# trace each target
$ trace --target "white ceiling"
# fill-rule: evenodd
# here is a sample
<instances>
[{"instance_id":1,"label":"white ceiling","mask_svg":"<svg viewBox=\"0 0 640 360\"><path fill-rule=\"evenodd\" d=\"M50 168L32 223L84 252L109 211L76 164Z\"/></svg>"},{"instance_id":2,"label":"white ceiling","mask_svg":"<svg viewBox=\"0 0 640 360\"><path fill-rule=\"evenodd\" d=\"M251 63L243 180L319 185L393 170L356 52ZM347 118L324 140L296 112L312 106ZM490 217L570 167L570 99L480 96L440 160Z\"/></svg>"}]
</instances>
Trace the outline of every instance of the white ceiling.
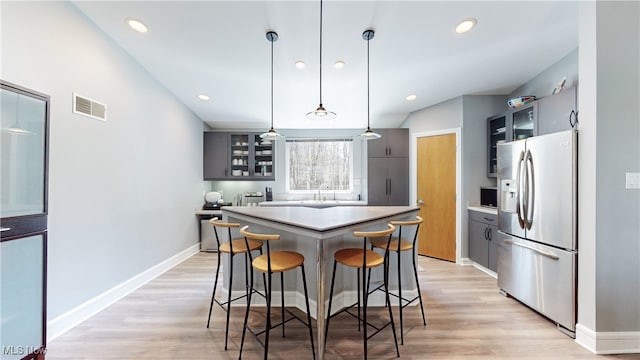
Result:
<instances>
[{"instance_id":1,"label":"white ceiling","mask_svg":"<svg viewBox=\"0 0 640 360\"><path fill-rule=\"evenodd\" d=\"M270 119L270 43L264 36L268 30L276 31L280 37L274 45L274 124L277 129L365 128L367 123L366 42L360 35L367 28L375 29L375 37L370 43L371 127L396 127L412 112L464 94L508 94L578 46L578 2L568 1L467 1L329 1L323 3L323 102L326 109L337 113L337 120L324 123L305 119L304 115L319 105L319 41L320 1L101 1L74 1L76 6L163 85L212 128L268 129ZM459 21L471 17L477 18L477 26L467 34L456 34L454 28ZM134 32L124 23L128 16L142 20L150 30L145 34ZM294 62L301 59L308 65L302 70L295 69ZM347 63L342 70L335 69L333 65L338 59ZM212 100L203 101L196 98L200 94L208 94ZM417 94L417 99L410 102L404 99L409 94Z\"/></svg>"}]
</instances>

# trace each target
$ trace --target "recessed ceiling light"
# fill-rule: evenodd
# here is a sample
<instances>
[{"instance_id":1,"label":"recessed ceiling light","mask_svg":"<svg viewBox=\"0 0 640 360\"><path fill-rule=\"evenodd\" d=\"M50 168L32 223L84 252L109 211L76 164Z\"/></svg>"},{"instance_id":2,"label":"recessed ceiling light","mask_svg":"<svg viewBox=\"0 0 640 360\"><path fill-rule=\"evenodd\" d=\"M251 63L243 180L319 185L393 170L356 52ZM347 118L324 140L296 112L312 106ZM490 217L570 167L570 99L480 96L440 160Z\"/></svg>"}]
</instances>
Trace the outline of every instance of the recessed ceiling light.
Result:
<instances>
[{"instance_id":1,"label":"recessed ceiling light","mask_svg":"<svg viewBox=\"0 0 640 360\"><path fill-rule=\"evenodd\" d=\"M128 18L127 17L126 22L132 29L141 33L146 33L148 30L147 26L139 20L137 19L132 18Z\"/></svg>"},{"instance_id":2,"label":"recessed ceiling light","mask_svg":"<svg viewBox=\"0 0 640 360\"><path fill-rule=\"evenodd\" d=\"M465 33L469 31L476 25L477 21L475 18L470 18L462 21L456 26L455 31L460 34Z\"/></svg>"},{"instance_id":3,"label":"recessed ceiling light","mask_svg":"<svg viewBox=\"0 0 640 360\"><path fill-rule=\"evenodd\" d=\"M210 97L209 96L204 94L200 94L199 96L198 94L198 98L201 100L206 101L210 100Z\"/></svg>"},{"instance_id":4,"label":"recessed ceiling light","mask_svg":"<svg viewBox=\"0 0 640 360\"><path fill-rule=\"evenodd\" d=\"M414 94L410 94L412 95L408 95L406 98L407 101L412 101L416 99L418 97Z\"/></svg>"},{"instance_id":5,"label":"recessed ceiling light","mask_svg":"<svg viewBox=\"0 0 640 360\"><path fill-rule=\"evenodd\" d=\"M306 65L303 61L296 61L295 63L295 67L298 69L304 69Z\"/></svg>"},{"instance_id":6,"label":"recessed ceiling light","mask_svg":"<svg viewBox=\"0 0 640 360\"><path fill-rule=\"evenodd\" d=\"M337 69L341 69L345 66L345 62L341 60L339 60L335 62L334 67Z\"/></svg>"}]
</instances>

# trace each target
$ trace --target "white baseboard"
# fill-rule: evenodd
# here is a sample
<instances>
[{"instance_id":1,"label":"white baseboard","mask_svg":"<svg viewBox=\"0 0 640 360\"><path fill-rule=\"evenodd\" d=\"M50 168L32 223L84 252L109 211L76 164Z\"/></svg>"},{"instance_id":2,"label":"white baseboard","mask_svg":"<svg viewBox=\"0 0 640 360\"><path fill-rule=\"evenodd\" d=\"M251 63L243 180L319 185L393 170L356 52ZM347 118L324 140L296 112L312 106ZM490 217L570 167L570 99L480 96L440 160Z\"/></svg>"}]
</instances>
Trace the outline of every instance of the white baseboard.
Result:
<instances>
[{"instance_id":1,"label":"white baseboard","mask_svg":"<svg viewBox=\"0 0 640 360\"><path fill-rule=\"evenodd\" d=\"M57 317L47 322L47 342L51 342L56 338L126 296L168 270L199 252L199 248L200 244L198 243L177 254L122 283L112 288L76 307Z\"/></svg>"},{"instance_id":2,"label":"white baseboard","mask_svg":"<svg viewBox=\"0 0 640 360\"><path fill-rule=\"evenodd\" d=\"M595 354L601 355L608 354L640 353L640 331L622 332L596 332L580 324L576 324L576 337L575 341L579 344Z\"/></svg>"}]
</instances>

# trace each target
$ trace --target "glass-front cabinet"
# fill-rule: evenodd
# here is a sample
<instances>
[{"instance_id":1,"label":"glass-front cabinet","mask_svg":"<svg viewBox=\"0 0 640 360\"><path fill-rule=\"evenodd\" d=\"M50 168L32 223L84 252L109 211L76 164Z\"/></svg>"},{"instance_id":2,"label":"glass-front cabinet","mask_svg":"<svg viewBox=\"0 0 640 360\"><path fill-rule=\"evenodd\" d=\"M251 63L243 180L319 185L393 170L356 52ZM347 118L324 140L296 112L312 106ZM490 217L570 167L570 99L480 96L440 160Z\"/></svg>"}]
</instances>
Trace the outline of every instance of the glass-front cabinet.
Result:
<instances>
[{"instance_id":1,"label":"glass-front cabinet","mask_svg":"<svg viewBox=\"0 0 640 360\"><path fill-rule=\"evenodd\" d=\"M274 145L272 141L263 139L256 133L230 133L230 146L231 150L229 154L231 171L229 175L232 179L243 180L271 180L275 179L274 172Z\"/></svg>"},{"instance_id":2,"label":"glass-front cabinet","mask_svg":"<svg viewBox=\"0 0 640 360\"><path fill-rule=\"evenodd\" d=\"M49 97L0 80L0 271L0 342L3 360L43 359L46 351L46 292L47 212L48 133Z\"/></svg>"},{"instance_id":3,"label":"glass-front cabinet","mask_svg":"<svg viewBox=\"0 0 640 360\"><path fill-rule=\"evenodd\" d=\"M521 108L512 110L511 113L511 125L512 129L511 136L511 140L520 140L537 135L537 102L533 102L533 103L526 105Z\"/></svg>"},{"instance_id":4,"label":"glass-front cabinet","mask_svg":"<svg viewBox=\"0 0 640 360\"><path fill-rule=\"evenodd\" d=\"M487 177L497 177L497 145L511 140L511 134L507 126L507 114L500 114L487 119L488 150L487 157Z\"/></svg>"}]
</instances>

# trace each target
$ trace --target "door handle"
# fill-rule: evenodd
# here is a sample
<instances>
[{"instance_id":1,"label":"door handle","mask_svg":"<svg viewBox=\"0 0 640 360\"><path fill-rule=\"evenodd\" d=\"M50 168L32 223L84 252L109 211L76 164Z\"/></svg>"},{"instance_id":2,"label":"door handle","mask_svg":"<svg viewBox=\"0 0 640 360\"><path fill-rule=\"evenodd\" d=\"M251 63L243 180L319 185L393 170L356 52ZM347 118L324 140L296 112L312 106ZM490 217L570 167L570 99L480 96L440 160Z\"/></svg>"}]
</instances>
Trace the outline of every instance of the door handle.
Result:
<instances>
[{"instance_id":1,"label":"door handle","mask_svg":"<svg viewBox=\"0 0 640 360\"><path fill-rule=\"evenodd\" d=\"M531 151L527 150L525 157L526 172L527 194L527 202L525 216L525 221L526 229L531 230L534 213L535 193L534 171L533 162Z\"/></svg>"},{"instance_id":2,"label":"door handle","mask_svg":"<svg viewBox=\"0 0 640 360\"><path fill-rule=\"evenodd\" d=\"M502 242L509 244L525 248L531 250L544 256L548 257L552 259L557 260L559 259L559 256L553 253L540 250L528 245L514 242L514 241L506 239Z\"/></svg>"},{"instance_id":3,"label":"door handle","mask_svg":"<svg viewBox=\"0 0 640 360\"><path fill-rule=\"evenodd\" d=\"M420 199L417 201L418 206L419 205L424 205L424 201Z\"/></svg>"},{"instance_id":4,"label":"door handle","mask_svg":"<svg viewBox=\"0 0 640 360\"><path fill-rule=\"evenodd\" d=\"M521 151L518 162L516 182L516 211L519 225L523 230L525 226L523 215L523 191L522 180L523 182L522 176L524 156L524 151Z\"/></svg>"},{"instance_id":5,"label":"door handle","mask_svg":"<svg viewBox=\"0 0 640 360\"><path fill-rule=\"evenodd\" d=\"M0 232L10 231L12 229L7 227L2 227L1 229L0 227Z\"/></svg>"}]
</instances>

